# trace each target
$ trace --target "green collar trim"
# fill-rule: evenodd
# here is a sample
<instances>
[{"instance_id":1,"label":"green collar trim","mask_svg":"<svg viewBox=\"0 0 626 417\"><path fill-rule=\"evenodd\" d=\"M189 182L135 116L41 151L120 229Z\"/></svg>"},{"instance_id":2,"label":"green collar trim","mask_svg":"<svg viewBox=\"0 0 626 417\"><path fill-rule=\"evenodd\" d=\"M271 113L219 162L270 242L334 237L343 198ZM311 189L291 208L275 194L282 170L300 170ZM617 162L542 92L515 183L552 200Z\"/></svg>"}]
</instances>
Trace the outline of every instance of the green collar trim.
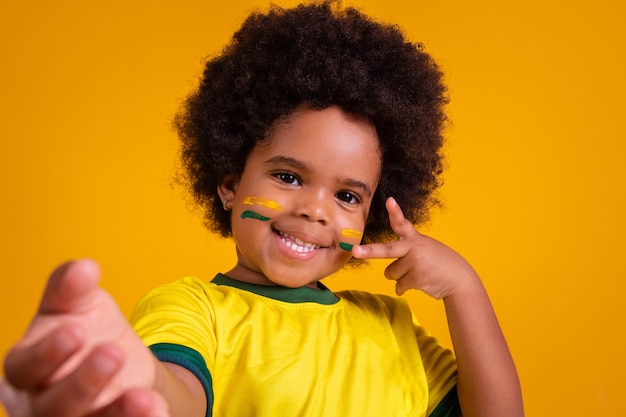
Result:
<instances>
[{"instance_id":1,"label":"green collar trim","mask_svg":"<svg viewBox=\"0 0 626 417\"><path fill-rule=\"evenodd\" d=\"M255 284L234 280L220 273L219 272L211 282L217 285L221 285L228 286L251 292L258 295L277 300L290 303L302 303L311 302L326 305L331 305L338 302L339 298L320 282L317 283L319 290L308 287L292 288L277 286L270 286Z\"/></svg>"}]
</instances>

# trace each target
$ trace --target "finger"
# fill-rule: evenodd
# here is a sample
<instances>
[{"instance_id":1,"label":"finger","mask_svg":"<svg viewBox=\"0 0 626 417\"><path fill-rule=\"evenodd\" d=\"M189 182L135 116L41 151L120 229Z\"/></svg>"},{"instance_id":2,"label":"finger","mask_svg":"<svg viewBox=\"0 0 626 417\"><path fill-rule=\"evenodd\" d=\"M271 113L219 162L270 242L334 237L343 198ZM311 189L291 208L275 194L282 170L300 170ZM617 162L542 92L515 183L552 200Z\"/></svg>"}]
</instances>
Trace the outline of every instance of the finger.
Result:
<instances>
[{"instance_id":1,"label":"finger","mask_svg":"<svg viewBox=\"0 0 626 417\"><path fill-rule=\"evenodd\" d=\"M397 281L401 279L405 275L409 272L408 266L409 264L401 259L397 259L386 267L384 271L384 276L388 279Z\"/></svg>"},{"instance_id":2,"label":"finger","mask_svg":"<svg viewBox=\"0 0 626 417\"><path fill-rule=\"evenodd\" d=\"M32 404L33 416L58 417L76 417L86 415L93 406L94 402L102 390L123 365L123 354L119 347L112 344L99 345L90 353L76 370L63 379L57 382L33 396L34 400Z\"/></svg>"},{"instance_id":3,"label":"finger","mask_svg":"<svg viewBox=\"0 0 626 417\"><path fill-rule=\"evenodd\" d=\"M398 259L390 264L384 271L384 275L387 279L391 280L396 281L395 288L396 294L399 296L403 295L406 290L410 289L409 281L405 277L409 276L410 270L408 262L403 262L402 259Z\"/></svg>"},{"instance_id":4,"label":"finger","mask_svg":"<svg viewBox=\"0 0 626 417\"><path fill-rule=\"evenodd\" d=\"M3 379L0 379L0 402L4 407L8 416L11 417L28 417L29 415L27 394L12 387L8 382Z\"/></svg>"},{"instance_id":5,"label":"finger","mask_svg":"<svg viewBox=\"0 0 626 417\"><path fill-rule=\"evenodd\" d=\"M161 395L152 390L144 388L133 388L123 394L110 405L101 409L89 417L168 417L169 415L167 404Z\"/></svg>"},{"instance_id":6,"label":"finger","mask_svg":"<svg viewBox=\"0 0 626 417\"><path fill-rule=\"evenodd\" d=\"M408 290L412 288L413 287L410 287L406 280L405 280L401 278L396 281L396 284L395 289L397 296L401 296Z\"/></svg>"},{"instance_id":7,"label":"finger","mask_svg":"<svg viewBox=\"0 0 626 417\"><path fill-rule=\"evenodd\" d=\"M378 243L359 245L355 245L352 249L352 254L355 258L364 259L382 259L399 258L406 255L407 251L407 245L400 241L391 241L393 242Z\"/></svg>"},{"instance_id":8,"label":"finger","mask_svg":"<svg viewBox=\"0 0 626 417\"><path fill-rule=\"evenodd\" d=\"M391 242L370 244L354 246L352 250L352 254L355 258L366 259L381 259L400 258L404 256L408 253L409 246L401 242L408 238L419 234L412 223L405 218L401 209L393 197L387 199L386 204L392 229L398 236L400 240Z\"/></svg>"},{"instance_id":9,"label":"finger","mask_svg":"<svg viewBox=\"0 0 626 417\"><path fill-rule=\"evenodd\" d=\"M84 335L79 327L73 326L63 326L30 346L21 346L14 348L7 355L5 362L5 376L10 383L18 389L33 390L43 385L48 378L73 354L78 351L84 342Z\"/></svg>"},{"instance_id":10,"label":"finger","mask_svg":"<svg viewBox=\"0 0 626 417\"><path fill-rule=\"evenodd\" d=\"M39 314L56 314L72 312L81 312L89 303L95 294L100 275L100 271L98 265L94 262L90 260L78 260L80 261L69 262L60 266L51 274L40 305L39 310Z\"/></svg>"},{"instance_id":11,"label":"finger","mask_svg":"<svg viewBox=\"0 0 626 417\"><path fill-rule=\"evenodd\" d=\"M393 197L389 197L386 201L385 205L389 215L390 224L393 231L397 234L400 239L404 239L411 236L415 235L417 232L414 226L411 222L406 219L399 205Z\"/></svg>"}]
</instances>

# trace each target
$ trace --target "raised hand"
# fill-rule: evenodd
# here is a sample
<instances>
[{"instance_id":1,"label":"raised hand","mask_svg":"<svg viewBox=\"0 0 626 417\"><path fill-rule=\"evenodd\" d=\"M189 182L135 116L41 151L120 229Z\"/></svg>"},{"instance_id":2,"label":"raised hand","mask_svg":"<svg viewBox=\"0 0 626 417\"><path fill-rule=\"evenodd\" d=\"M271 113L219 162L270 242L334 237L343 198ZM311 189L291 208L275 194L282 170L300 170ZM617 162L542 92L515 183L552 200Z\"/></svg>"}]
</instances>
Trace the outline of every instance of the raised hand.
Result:
<instances>
[{"instance_id":1,"label":"raised hand","mask_svg":"<svg viewBox=\"0 0 626 417\"><path fill-rule=\"evenodd\" d=\"M93 261L84 260L62 265L50 277L38 311L25 335L11 350L5 360L5 381L0 381L0 397L10 417L110 417L130 417L167 416L167 407L163 399L151 389L155 381L155 359L134 332L110 296L98 286L99 268Z\"/></svg>"},{"instance_id":2,"label":"raised hand","mask_svg":"<svg viewBox=\"0 0 626 417\"><path fill-rule=\"evenodd\" d=\"M385 243L377 243L354 246L352 250L353 256L364 259L379 259L398 258L385 269L385 277L396 281L396 294L401 295L409 289L418 289L437 299L442 299L467 286L480 285L479 279L471 266L462 256L442 243L418 232L412 223L405 218L400 207L393 198L388 198L386 204L392 229L398 235L398 240Z\"/></svg>"},{"instance_id":3,"label":"raised hand","mask_svg":"<svg viewBox=\"0 0 626 417\"><path fill-rule=\"evenodd\" d=\"M450 332L457 360L458 371L457 388L463 416L523 416L523 407L519 382L513 361L482 283L473 269L459 254L436 240L420 234L404 216L396 201L390 197L386 203L391 225L398 237L398 241L353 246L352 255L359 258L398 258L386 268L385 277L396 281L396 292L400 295L410 288L421 290L435 298L444 300Z\"/></svg>"}]
</instances>

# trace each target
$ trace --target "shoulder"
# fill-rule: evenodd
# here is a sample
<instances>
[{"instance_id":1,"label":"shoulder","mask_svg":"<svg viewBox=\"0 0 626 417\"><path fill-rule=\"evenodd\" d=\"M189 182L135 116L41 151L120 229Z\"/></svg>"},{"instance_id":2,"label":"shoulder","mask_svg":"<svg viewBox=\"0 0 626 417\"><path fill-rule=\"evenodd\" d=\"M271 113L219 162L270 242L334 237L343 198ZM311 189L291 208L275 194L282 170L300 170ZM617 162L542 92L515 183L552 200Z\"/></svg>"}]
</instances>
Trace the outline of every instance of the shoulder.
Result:
<instances>
[{"instance_id":1,"label":"shoulder","mask_svg":"<svg viewBox=\"0 0 626 417\"><path fill-rule=\"evenodd\" d=\"M180 278L168 283L157 286L148 292L142 299L142 301L153 300L164 300L179 298L202 298L211 292L216 285L210 282L206 282L196 277L188 277Z\"/></svg>"},{"instance_id":2,"label":"shoulder","mask_svg":"<svg viewBox=\"0 0 626 417\"><path fill-rule=\"evenodd\" d=\"M190 276L174 280L170 282L157 286L148 292L145 297L154 297L163 294L177 293L200 294L205 293L208 288L215 287L215 285L210 282L203 281L199 278Z\"/></svg>"},{"instance_id":3,"label":"shoulder","mask_svg":"<svg viewBox=\"0 0 626 417\"><path fill-rule=\"evenodd\" d=\"M335 292L335 295L349 303L366 307L397 309L409 309L408 303L403 298L381 294L370 293L366 291L352 290L346 290Z\"/></svg>"},{"instance_id":4,"label":"shoulder","mask_svg":"<svg viewBox=\"0 0 626 417\"><path fill-rule=\"evenodd\" d=\"M206 313L212 303L211 298L219 295L219 291L216 291L217 285L207 282L195 277L184 277L165 284L160 285L152 289L144 296L140 300L135 307L131 315L131 322L135 321L141 316L151 313L155 313L159 311L170 313L196 311Z\"/></svg>"},{"instance_id":5,"label":"shoulder","mask_svg":"<svg viewBox=\"0 0 626 417\"><path fill-rule=\"evenodd\" d=\"M413 316L410 307L405 299L398 297L380 294L376 294L364 291L349 290L345 291L340 291L335 293L348 307L363 311L386 316L390 321L397 320L408 320L409 324L413 320Z\"/></svg>"}]
</instances>

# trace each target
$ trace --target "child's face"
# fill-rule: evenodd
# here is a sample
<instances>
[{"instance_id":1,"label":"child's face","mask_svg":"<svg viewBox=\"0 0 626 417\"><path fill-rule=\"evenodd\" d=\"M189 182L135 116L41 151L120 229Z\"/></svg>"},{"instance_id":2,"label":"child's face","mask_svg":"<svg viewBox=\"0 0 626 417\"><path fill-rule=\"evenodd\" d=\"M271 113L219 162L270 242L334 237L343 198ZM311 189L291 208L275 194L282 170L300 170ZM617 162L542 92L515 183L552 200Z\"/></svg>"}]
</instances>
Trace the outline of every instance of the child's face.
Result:
<instances>
[{"instance_id":1,"label":"child's face","mask_svg":"<svg viewBox=\"0 0 626 417\"><path fill-rule=\"evenodd\" d=\"M227 273L231 278L252 283L298 287L310 285L340 269L349 259L351 245L359 243L364 227L381 168L381 157L375 128L367 122L355 119L335 106L321 111L299 109L284 123L278 125L268 142L256 146L249 156L243 174L237 182L225 181L220 187L220 196L232 211L232 233L237 246L238 261L235 268Z\"/></svg>"}]
</instances>

